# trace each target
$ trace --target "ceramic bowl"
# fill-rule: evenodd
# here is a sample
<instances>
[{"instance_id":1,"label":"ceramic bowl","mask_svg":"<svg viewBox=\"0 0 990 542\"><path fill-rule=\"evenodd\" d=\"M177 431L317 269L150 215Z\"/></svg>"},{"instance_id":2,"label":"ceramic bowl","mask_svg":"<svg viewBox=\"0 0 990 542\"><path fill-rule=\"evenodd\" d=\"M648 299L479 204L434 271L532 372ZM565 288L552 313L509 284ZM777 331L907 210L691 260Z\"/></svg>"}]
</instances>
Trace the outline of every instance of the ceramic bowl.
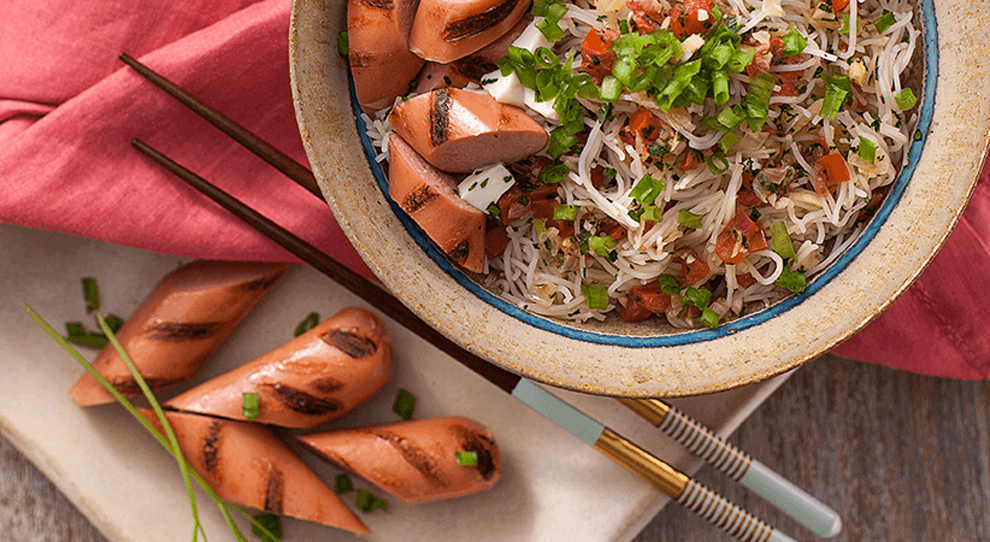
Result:
<instances>
[{"instance_id":1,"label":"ceramic bowl","mask_svg":"<svg viewBox=\"0 0 990 542\"><path fill-rule=\"evenodd\" d=\"M616 317L603 322L573 324L534 315L501 300L449 263L387 196L387 183L374 159L353 101L346 59L337 54L337 34L345 28L346 0L294 0L289 40L291 78L299 127L310 163L331 208L346 235L378 278L415 313L457 343L503 368L547 384L595 394L622 396L677 396L713 392L762 380L790 369L836 346L881 313L921 272L954 227L974 187L986 148L990 126L990 57L977 44L990 43L990 19L983 5L966 0L922 0L916 15L923 19L923 69L918 71L920 130L923 137L911 146L910 161L863 236L801 294L788 297L769 308L710 329L680 332L657 325L627 324Z\"/></svg>"}]
</instances>

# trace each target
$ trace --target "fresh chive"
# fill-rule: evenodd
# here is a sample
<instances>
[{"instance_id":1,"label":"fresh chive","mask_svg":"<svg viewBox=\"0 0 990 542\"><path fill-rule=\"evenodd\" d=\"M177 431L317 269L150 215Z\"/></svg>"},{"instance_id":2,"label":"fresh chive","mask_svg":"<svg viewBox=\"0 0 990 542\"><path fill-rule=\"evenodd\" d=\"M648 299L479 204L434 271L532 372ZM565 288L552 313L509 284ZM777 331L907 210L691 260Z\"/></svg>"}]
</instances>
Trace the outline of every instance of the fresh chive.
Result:
<instances>
[{"instance_id":1,"label":"fresh chive","mask_svg":"<svg viewBox=\"0 0 990 542\"><path fill-rule=\"evenodd\" d=\"M582 284L581 288L583 296L589 309L606 309L609 303L607 289L605 286L590 284Z\"/></svg>"},{"instance_id":2,"label":"fresh chive","mask_svg":"<svg viewBox=\"0 0 990 542\"><path fill-rule=\"evenodd\" d=\"M311 312L298 324L294 332L294 336L298 337L316 326L319 322L319 317L317 312Z\"/></svg>"},{"instance_id":3,"label":"fresh chive","mask_svg":"<svg viewBox=\"0 0 990 542\"><path fill-rule=\"evenodd\" d=\"M363 512L370 512L377 508L384 510L387 510L388 505L387 500L376 498L373 494L366 490L358 489L356 493L356 498L355 503L357 508Z\"/></svg>"},{"instance_id":4,"label":"fresh chive","mask_svg":"<svg viewBox=\"0 0 990 542\"><path fill-rule=\"evenodd\" d=\"M345 493L353 490L353 484L351 478L346 474L340 474L336 476L334 488L336 493L339 494Z\"/></svg>"},{"instance_id":5,"label":"fresh chive","mask_svg":"<svg viewBox=\"0 0 990 542\"><path fill-rule=\"evenodd\" d=\"M349 48L348 31L343 31L338 33L337 40L337 51L340 56L349 56Z\"/></svg>"},{"instance_id":6,"label":"fresh chive","mask_svg":"<svg viewBox=\"0 0 990 542\"><path fill-rule=\"evenodd\" d=\"M665 188L665 183L656 179L649 175L644 175L637 183L630 192L630 197L639 202L648 205L654 202L658 196L662 193Z\"/></svg>"},{"instance_id":7,"label":"fresh chive","mask_svg":"<svg viewBox=\"0 0 990 542\"><path fill-rule=\"evenodd\" d=\"M775 285L792 291L796 293L801 293L806 287L806 278L805 273L799 271L795 271L785 266L780 275L774 283Z\"/></svg>"},{"instance_id":8,"label":"fresh chive","mask_svg":"<svg viewBox=\"0 0 990 542\"><path fill-rule=\"evenodd\" d=\"M686 210L681 210L678 216L678 223L687 228L692 228L697 229L702 227L702 221L703 215L696 214Z\"/></svg>"},{"instance_id":9,"label":"fresh chive","mask_svg":"<svg viewBox=\"0 0 990 542\"><path fill-rule=\"evenodd\" d=\"M681 289L677 280L674 276L667 274L662 274L657 277L657 282L660 284L661 292L668 295L676 295L680 293Z\"/></svg>"},{"instance_id":10,"label":"fresh chive","mask_svg":"<svg viewBox=\"0 0 990 542\"><path fill-rule=\"evenodd\" d=\"M67 337L72 338L85 336L87 333L82 323L78 322L67 322L66 325Z\"/></svg>"},{"instance_id":11,"label":"fresh chive","mask_svg":"<svg viewBox=\"0 0 990 542\"><path fill-rule=\"evenodd\" d=\"M893 13L887 10L884 10L882 16L875 21L874 24L879 34L885 33L892 25L896 23Z\"/></svg>"},{"instance_id":12,"label":"fresh chive","mask_svg":"<svg viewBox=\"0 0 990 542\"><path fill-rule=\"evenodd\" d=\"M793 246L793 242L789 235L785 225L783 221L778 221L771 224L769 228L773 245L774 251L786 260L789 259L796 259L796 254Z\"/></svg>"},{"instance_id":13,"label":"fresh chive","mask_svg":"<svg viewBox=\"0 0 990 542\"><path fill-rule=\"evenodd\" d=\"M254 516L255 524L252 525L252 533L260 538L262 542L277 542L281 540L283 536L280 519L279 515L271 514L260 514ZM259 529L260 524L265 530Z\"/></svg>"},{"instance_id":14,"label":"fresh chive","mask_svg":"<svg viewBox=\"0 0 990 542\"><path fill-rule=\"evenodd\" d=\"M415 405L416 399L414 395L404 389L400 388L393 406L393 411L405 420L411 419Z\"/></svg>"},{"instance_id":15,"label":"fresh chive","mask_svg":"<svg viewBox=\"0 0 990 542\"><path fill-rule=\"evenodd\" d=\"M700 317L700 322L707 327L712 329L717 328L719 321L719 315L713 310L709 308L704 308Z\"/></svg>"},{"instance_id":16,"label":"fresh chive","mask_svg":"<svg viewBox=\"0 0 990 542\"><path fill-rule=\"evenodd\" d=\"M577 216L577 209L575 205L555 205L553 211L553 220L575 220Z\"/></svg>"},{"instance_id":17,"label":"fresh chive","mask_svg":"<svg viewBox=\"0 0 990 542\"><path fill-rule=\"evenodd\" d=\"M91 332L83 335L70 336L65 339L74 344L99 349L104 348L108 343L108 339L104 334Z\"/></svg>"},{"instance_id":18,"label":"fresh chive","mask_svg":"<svg viewBox=\"0 0 990 542\"><path fill-rule=\"evenodd\" d=\"M706 164L710 172L714 175L718 175L727 171L729 163L723 154L715 152L706 159Z\"/></svg>"},{"instance_id":19,"label":"fresh chive","mask_svg":"<svg viewBox=\"0 0 990 542\"><path fill-rule=\"evenodd\" d=\"M91 313L100 308L99 293L95 279L91 278L82 278L82 284L87 313Z\"/></svg>"},{"instance_id":20,"label":"fresh chive","mask_svg":"<svg viewBox=\"0 0 990 542\"><path fill-rule=\"evenodd\" d=\"M901 111L907 111L916 105L917 99L911 88L905 88L895 95L895 102Z\"/></svg>"},{"instance_id":21,"label":"fresh chive","mask_svg":"<svg viewBox=\"0 0 990 542\"><path fill-rule=\"evenodd\" d=\"M109 314L105 319L109 328L115 333L118 332L125 322L123 319L115 315Z\"/></svg>"},{"instance_id":22,"label":"fresh chive","mask_svg":"<svg viewBox=\"0 0 990 542\"><path fill-rule=\"evenodd\" d=\"M259 394L255 392L244 392L242 395L242 415L250 421L252 421L259 416Z\"/></svg>"},{"instance_id":23,"label":"fresh chive","mask_svg":"<svg viewBox=\"0 0 990 542\"><path fill-rule=\"evenodd\" d=\"M871 164L875 164L875 157L877 146L872 140L860 136L859 141L858 156L863 160Z\"/></svg>"},{"instance_id":24,"label":"fresh chive","mask_svg":"<svg viewBox=\"0 0 990 542\"><path fill-rule=\"evenodd\" d=\"M455 453L456 461L458 466L463 466L476 467L478 464L478 455L477 451L456 451Z\"/></svg>"}]
</instances>

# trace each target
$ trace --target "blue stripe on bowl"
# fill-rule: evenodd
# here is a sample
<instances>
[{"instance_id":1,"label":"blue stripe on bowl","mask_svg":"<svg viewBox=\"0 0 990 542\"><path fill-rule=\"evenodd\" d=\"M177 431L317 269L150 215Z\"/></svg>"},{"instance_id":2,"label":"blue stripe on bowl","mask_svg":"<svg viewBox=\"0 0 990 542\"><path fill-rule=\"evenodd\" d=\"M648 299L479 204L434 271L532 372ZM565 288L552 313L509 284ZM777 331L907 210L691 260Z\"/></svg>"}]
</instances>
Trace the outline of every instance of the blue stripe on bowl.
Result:
<instances>
[{"instance_id":1,"label":"blue stripe on bowl","mask_svg":"<svg viewBox=\"0 0 990 542\"><path fill-rule=\"evenodd\" d=\"M915 170L925 144L933 117L938 65L937 29L933 0L923 0L922 5L925 70L924 90L917 129L921 134L921 139L912 143L909 152L909 164L900 173L885 201L859 239L827 269L810 281L803 293L786 297L769 308L721 325L715 329L695 330L660 336L637 336L610 334L573 328L562 322L530 313L498 297L476 283L446 259L401 208L388 197L388 183L381 167L375 160L375 149L366 134L366 127L351 82L351 101L364 151L379 187L386 196L393 211L416 242L438 266L474 295L512 317L535 327L581 341L634 348L674 346L711 340L733 334L760 324L780 315L810 298L850 264L864 249L875 236L898 203Z\"/></svg>"}]
</instances>

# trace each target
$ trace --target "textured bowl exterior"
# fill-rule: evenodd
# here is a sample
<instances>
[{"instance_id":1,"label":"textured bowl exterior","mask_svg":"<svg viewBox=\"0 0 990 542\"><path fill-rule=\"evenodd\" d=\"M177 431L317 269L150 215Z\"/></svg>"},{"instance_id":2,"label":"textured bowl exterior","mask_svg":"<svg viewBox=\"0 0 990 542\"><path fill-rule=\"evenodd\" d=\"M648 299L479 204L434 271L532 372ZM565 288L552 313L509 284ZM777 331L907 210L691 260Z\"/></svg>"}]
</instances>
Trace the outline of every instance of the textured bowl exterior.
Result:
<instances>
[{"instance_id":1,"label":"textured bowl exterior","mask_svg":"<svg viewBox=\"0 0 990 542\"><path fill-rule=\"evenodd\" d=\"M503 368L547 384L595 394L633 397L689 395L714 392L759 381L793 368L839 344L877 316L924 270L957 222L976 183L990 133L990 58L977 44L990 43L990 18L982 4L961 0L935 0L929 11L937 22L937 46L930 32L929 50L937 51L937 83L928 85L931 95L922 99L932 111L923 149L919 147L909 180L898 181L900 194L881 210L885 219L870 226L872 237L833 274L813 282L809 292L754 315L744 323L725 325L714 331L678 333L658 325L628 325L614 318L603 324L569 325L526 314L495 301L462 273L423 250L421 235L397 214L376 179L360 139L360 131L352 108L346 59L337 55L337 34L345 28L345 0L294 0L289 40L290 68L298 123L310 163L331 208L346 235L378 278L416 314L459 344Z\"/></svg>"}]
</instances>

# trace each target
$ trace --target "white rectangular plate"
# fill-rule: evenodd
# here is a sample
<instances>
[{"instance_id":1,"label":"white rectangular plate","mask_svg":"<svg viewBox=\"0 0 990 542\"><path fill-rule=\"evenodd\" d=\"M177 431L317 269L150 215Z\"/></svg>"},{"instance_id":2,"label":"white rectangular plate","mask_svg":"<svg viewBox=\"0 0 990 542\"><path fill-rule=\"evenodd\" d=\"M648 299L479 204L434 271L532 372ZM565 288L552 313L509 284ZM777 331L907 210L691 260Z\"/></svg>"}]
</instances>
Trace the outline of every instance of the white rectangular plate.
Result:
<instances>
[{"instance_id":1,"label":"white rectangular plate","mask_svg":"<svg viewBox=\"0 0 990 542\"><path fill-rule=\"evenodd\" d=\"M127 318L161 277L187 260L65 235L0 224L0 427L5 437L34 462L105 535L114 542L183 541L192 531L188 500L174 460L117 405L81 409L70 400L67 390L84 371L28 315L23 305L30 305L60 331L68 321L81 321L94 330L93 316L86 315L80 279L97 278L103 312ZM346 427L398 421L390 407L400 386L417 396L415 418L462 414L490 427L503 453L503 477L492 491L451 501L409 507L390 497L388 511L357 512L374 532L363 540L582 541L629 541L669 501L665 496L384 316L393 333L396 368L392 382L375 398L330 426ZM264 353L291 339L297 323L314 310L324 319L347 306L369 306L316 271L301 266L293 269L231 336L192 383L160 395L164 398ZM568 401L686 472L694 473L701 463L615 400L560 391ZM726 437L786 379L785 375L764 383L717 394L673 401L678 407ZM308 522L284 520L285 542L353 540L353 535ZM233 540L219 513L205 494L197 490L202 518L211 540ZM341 471L306 453L303 457L329 482ZM361 479L354 485L388 497ZM353 492L342 497L353 508ZM90 360L96 353L83 350Z\"/></svg>"}]
</instances>

